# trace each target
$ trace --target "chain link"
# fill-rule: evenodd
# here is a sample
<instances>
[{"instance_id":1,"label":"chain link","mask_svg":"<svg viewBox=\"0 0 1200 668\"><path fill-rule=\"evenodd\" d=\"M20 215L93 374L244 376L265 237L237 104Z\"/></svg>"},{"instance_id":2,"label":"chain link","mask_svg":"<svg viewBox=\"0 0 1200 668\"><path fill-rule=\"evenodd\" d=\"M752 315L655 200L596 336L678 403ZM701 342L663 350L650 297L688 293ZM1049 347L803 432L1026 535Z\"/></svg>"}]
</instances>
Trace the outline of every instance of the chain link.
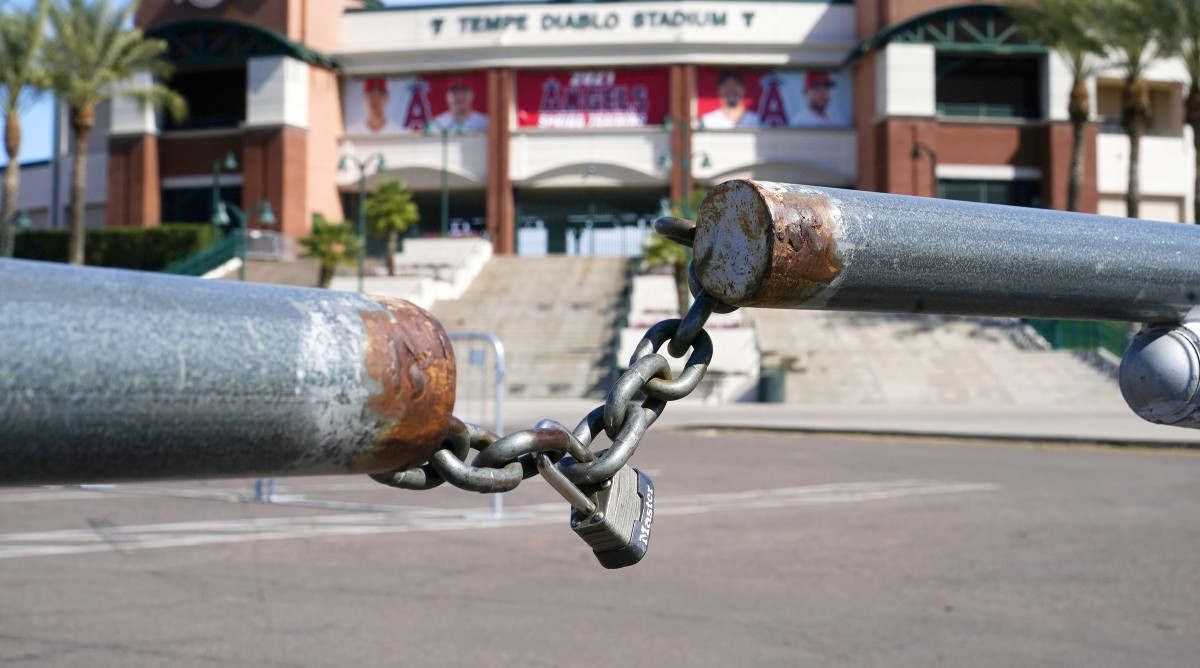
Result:
<instances>
[{"instance_id":1,"label":"chain link","mask_svg":"<svg viewBox=\"0 0 1200 668\"><path fill-rule=\"evenodd\" d=\"M578 486L603 485L628 463L650 426L660 417L668 402L685 398L699 386L713 357L712 339L703 328L712 313L729 313L737 308L721 303L700 287L693 267L688 268L689 287L696 299L683 318L661 321L650 328L636 346L627 369L615 382L604 405L593 410L572 430L553 420L542 420L534 427L501 437L481 427L453 418L441 447L423 465L412 469L372 475L373 480L397 488L426 490L447 482L459 488L485 493L504 492L514 488L523 480L541 473L559 487L563 478ZM689 247L693 246L695 222L665 216L654 223L657 234ZM669 355L679 358L692 351L679 375L672 378L668 359L658 352L665 343ZM597 453L589 449L598 435L602 432L612 441L609 447ZM469 464L466 460L471 450L479 451Z\"/></svg>"}]
</instances>

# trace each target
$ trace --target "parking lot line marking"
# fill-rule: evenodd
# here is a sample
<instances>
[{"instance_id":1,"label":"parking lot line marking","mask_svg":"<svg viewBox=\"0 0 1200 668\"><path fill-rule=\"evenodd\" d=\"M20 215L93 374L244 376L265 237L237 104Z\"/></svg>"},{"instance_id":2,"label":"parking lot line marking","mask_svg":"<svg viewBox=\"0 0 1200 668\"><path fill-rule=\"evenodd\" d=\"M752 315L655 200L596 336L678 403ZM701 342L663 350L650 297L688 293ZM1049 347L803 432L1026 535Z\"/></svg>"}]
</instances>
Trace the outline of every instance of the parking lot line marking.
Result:
<instances>
[{"instance_id":1,"label":"parking lot line marking","mask_svg":"<svg viewBox=\"0 0 1200 668\"><path fill-rule=\"evenodd\" d=\"M389 512L372 511L347 514L229 520L213 520L0 534L0 559L5 559L223 544L267 540L495 528L565 522L567 514L563 502L511 507L501 519L493 518L489 509L398 508ZM907 497L991 491L1000 488L996 484L913 480L898 480L829 484L705 494L659 497L656 509L660 515L692 514L880 501Z\"/></svg>"}]
</instances>

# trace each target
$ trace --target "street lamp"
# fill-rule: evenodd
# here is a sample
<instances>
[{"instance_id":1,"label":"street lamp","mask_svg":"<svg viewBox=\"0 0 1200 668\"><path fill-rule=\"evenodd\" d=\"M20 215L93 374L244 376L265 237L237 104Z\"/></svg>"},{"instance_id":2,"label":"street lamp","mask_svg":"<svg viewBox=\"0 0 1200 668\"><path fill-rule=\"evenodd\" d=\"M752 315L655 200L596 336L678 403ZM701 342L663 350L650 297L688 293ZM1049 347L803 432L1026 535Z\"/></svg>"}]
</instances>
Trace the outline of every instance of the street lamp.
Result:
<instances>
[{"instance_id":1,"label":"street lamp","mask_svg":"<svg viewBox=\"0 0 1200 668\"><path fill-rule=\"evenodd\" d=\"M366 237L366 216L365 212L366 198L365 178L367 166L373 161L377 161L377 172L386 170L386 163L382 153L376 153L361 161L353 156L343 155L339 162L339 171L345 171L351 163L358 167L359 180L358 234L360 241L358 256L358 292L362 293L364 289L364 268Z\"/></svg>"},{"instance_id":2,"label":"street lamp","mask_svg":"<svg viewBox=\"0 0 1200 668\"><path fill-rule=\"evenodd\" d=\"M697 157L701 158L700 166L706 169L711 167L712 163L707 152L701 151L687 155L680 155L668 150L660 156L660 166L665 170L670 170L676 160L680 161L683 178L683 193L682 206L684 217L688 219L692 218L694 212L691 211L691 166Z\"/></svg>"},{"instance_id":3,"label":"street lamp","mask_svg":"<svg viewBox=\"0 0 1200 668\"><path fill-rule=\"evenodd\" d=\"M27 229L31 227L31 222L25 211L21 208L14 216L4 223L5 227L4 234L4 258L12 258L15 244L15 234L17 229Z\"/></svg>"},{"instance_id":4,"label":"street lamp","mask_svg":"<svg viewBox=\"0 0 1200 668\"><path fill-rule=\"evenodd\" d=\"M449 206L448 183L448 138L452 129L459 135L465 134L465 129L461 123L451 126L441 126L436 128L427 122L424 127L424 135L429 136L439 132L441 136L442 159L441 176L441 234L443 238L449 236Z\"/></svg>"},{"instance_id":5,"label":"street lamp","mask_svg":"<svg viewBox=\"0 0 1200 668\"><path fill-rule=\"evenodd\" d=\"M693 153L677 153L668 149L661 154L659 162L662 169L669 171L676 160L681 164L682 188L682 206L684 217L690 219L694 213L690 209L690 202L692 179L691 168L694 161L697 157L701 158L700 166L707 169L712 166L710 158L706 151L700 151ZM690 147L689 135L691 131L690 123L680 123L681 136L681 146L685 148ZM669 115L664 118L663 129L670 134L674 129L676 121ZM699 129L703 129L702 123Z\"/></svg>"},{"instance_id":6,"label":"street lamp","mask_svg":"<svg viewBox=\"0 0 1200 668\"><path fill-rule=\"evenodd\" d=\"M245 270L247 259L247 221L247 215L241 208L232 203L218 200L216 208L210 222L215 226L225 226L231 223L230 212L238 220L239 228L237 232L240 236L239 243L239 255L241 262L238 273L239 281L245 281ZM269 202L264 200L258 206L258 221L260 225L273 226L277 221Z\"/></svg>"},{"instance_id":7,"label":"street lamp","mask_svg":"<svg viewBox=\"0 0 1200 668\"><path fill-rule=\"evenodd\" d=\"M937 169L938 158L936 152L924 143L914 141L914 144L910 156L913 162L914 185L913 183L914 194L917 194L916 189L916 161L920 159L922 153L928 155L931 161L931 167L932 185L934 189L934 196L941 196L938 192Z\"/></svg>"},{"instance_id":8,"label":"street lamp","mask_svg":"<svg viewBox=\"0 0 1200 668\"><path fill-rule=\"evenodd\" d=\"M213 166L212 191L212 208L214 221L221 201L220 196L220 186L219 179L221 168L230 171L237 169L238 165L233 152L227 152L225 156L214 161Z\"/></svg>"}]
</instances>

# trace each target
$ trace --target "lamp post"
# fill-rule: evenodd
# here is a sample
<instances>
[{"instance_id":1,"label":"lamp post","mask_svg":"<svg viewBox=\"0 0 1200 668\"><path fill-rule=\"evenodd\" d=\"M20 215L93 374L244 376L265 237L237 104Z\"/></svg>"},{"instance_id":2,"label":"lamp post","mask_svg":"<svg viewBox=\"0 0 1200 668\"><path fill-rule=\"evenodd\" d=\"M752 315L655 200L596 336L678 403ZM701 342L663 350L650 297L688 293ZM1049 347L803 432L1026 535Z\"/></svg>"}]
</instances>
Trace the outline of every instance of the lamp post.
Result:
<instances>
[{"instance_id":1,"label":"lamp post","mask_svg":"<svg viewBox=\"0 0 1200 668\"><path fill-rule=\"evenodd\" d=\"M660 166L667 171L671 168L676 159L680 162L683 175L683 186L682 211L684 218L691 219L695 213L691 209L691 167L693 162L697 157L701 158L700 166L705 169L713 166L707 152L701 151L688 155L680 155L670 151L664 151L660 158Z\"/></svg>"},{"instance_id":2,"label":"lamp post","mask_svg":"<svg viewBox=\"0 0 1200 668\"><path fill-rule=\"evenodd\" d=\"M20 208L14 216L4 223L5 227L4 232L4 242L3 257L12 259L15 245L15 234L17 229L27 229L31 227L30 219L24 210Z\"/></svg>"},{"instance_id":3,"label":"lamp post","mask_svg":"<svg viewBox=\"0 0 1200 668\"><path fill-rule=\"evenodd\" d=\"M443 238L449 236L449 205L448 182L448 138L452 130L457 134L462 135L465 131L462 124L456 124L452 126L444 126L436 127L427 123L424 127L424 134L429 137L436 133L440 133L442 162L441 171L441 234Z\"/></svg>"},{"instance_id":4,"label":"lamp post","mask_svg":"<svg viewBox=\"0 0 1200 668\"><path fill-rule=\"evenodd\" d=\"M935 151L925 144L920 142L915 141L910 156L913 162L914 182L913 187L914 195L919 194L917 191L916 166L916 161L920 158L922 153L928 155L931 161L931 168L933 196L939 198L937 176L937 163L938 159Z\"/></svg>"},{"instance_id":5,"label":"lamp post","mask_svg":"<svg viewBox=\"0 0 1200 668\"><path fill-rule=\"evenodd\" d=\"M231 171L237 169L238 165L233 152L227 152L225 156L213 161L213 167L212 190L212 203L213 219L215 220L221 202L219 178L221 169L223 169Z\"/></svg>"},{"instance_id":6,"label":"lamp post","mask_svg":"<svg viewBox=\"0 0 1200 668\"><path fill-rule=\"evenodd\" d=\"M709 168L712 163L706 151L687 153L686 149L690 147L689 135L691 131L690 124L685 122L679 125L682 134L681 145L686 151L681 154L669 149L665 150L660 157L659 165L666 170L670 170L676 160L681 164L682 180L681 186L682 196L682 206L684 217L689 219L693 217L690 200L692 181L691 167L696 157L701 157L700 167ZM663 127L666 132L673 132L675 120L669 115L664 118Z\"/></svg>"},{"instance_id":7,"label":"lamp post","mask_svg":"<svg viewBox=\"0 0 1200 668\"><path fill-rule=\"evenodd\" d=\"M364 160L360 161L353 155L344 155L339 162L339 170L344 171L350 163L356 165L359 173L358 235L361 241L358 256L358 292L362 293L364 289L364 267L366 240L366 216L365 212L366 196L365 180L366 176L366 169L373 161L377 161L376 171L386 171L385 159L382 153L374 153Z\"/></svg>"},{"instance_id":8,"label":"lamp post","mask_svg":"<svg viewBox=\"0 0 1200 668\"><path fill-rule=\"evenodd\" d=\"M241 262L238 273L239 281L245 281L245 270L247 258L247 240L248 232L247 228L248 218L244 211L236 205L222 200L218 200L216 209L212 217L211 221L214 226L225 226L231 223L230 211L239 222L239 255ZM258 206L258 221L260 225L274 226L277 221L269 202L264 200Z\"/></svg>"}]
</instances>

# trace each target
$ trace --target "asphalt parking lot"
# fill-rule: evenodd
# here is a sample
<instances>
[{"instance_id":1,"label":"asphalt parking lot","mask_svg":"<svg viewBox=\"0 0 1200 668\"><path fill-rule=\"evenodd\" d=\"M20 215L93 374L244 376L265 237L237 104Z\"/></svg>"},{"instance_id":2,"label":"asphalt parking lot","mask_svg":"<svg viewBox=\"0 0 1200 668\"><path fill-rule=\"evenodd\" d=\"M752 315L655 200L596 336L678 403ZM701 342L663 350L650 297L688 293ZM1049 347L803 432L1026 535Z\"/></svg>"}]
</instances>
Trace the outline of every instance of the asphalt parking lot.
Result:
<instances>
[{"instance_id":1,"label":"asphalt parking lot","mask_svg":"<svg viewBox=\"0 0 1200 668\"><path fill-rule=\"evenodd\" d=\"M280 479L278 504L253 503L251 480L196 481L89 488L7 488L0 493L0 661L13 666L478 666L482 665L585 666L632 664L658 666L1195 666L1200 656L1200 455L1185 451L704 431L650 433L633 462L655 478L657 507L650 553L640 565L619 571L604 571L567 525L567 506L542 480L530 480L506 496L504 517L492 519L487 498L445 487L425 493L391 490L362 477Z\"/></svg>"}]
</instances>

